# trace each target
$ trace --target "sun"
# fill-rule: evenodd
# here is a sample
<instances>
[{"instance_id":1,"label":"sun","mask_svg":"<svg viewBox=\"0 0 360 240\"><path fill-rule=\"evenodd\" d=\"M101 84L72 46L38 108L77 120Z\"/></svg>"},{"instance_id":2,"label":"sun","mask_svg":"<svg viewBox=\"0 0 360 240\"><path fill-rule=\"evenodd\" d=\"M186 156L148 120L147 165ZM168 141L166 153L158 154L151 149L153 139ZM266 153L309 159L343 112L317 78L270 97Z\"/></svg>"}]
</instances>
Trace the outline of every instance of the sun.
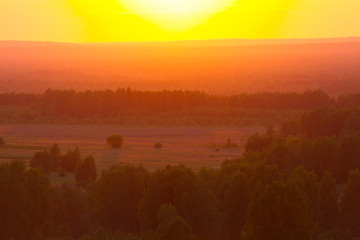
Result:
<instances>
[{"instance_id":1,"label":"sun","mask_svg":"<svg viewBox=\"0 0 360 240\"><path fill-rule=\"evenodd\" d=\"M142 17L147 20L155 23L163 29L171 31L183 31L200 24L204 23L209 18L225 9L235 2L235 0L117 0L120 4L128 10L122 14L135 14Z\"/></svg>"},{"instance_id":2,"label":"sun","mask_svg":"<svg viewBox=\"0 0 360 240\"><path fill-rule=\"evenodd\" d=\"M135 41L165 41L199 39L242 38L276 38L286 31L293 29L284 24L296 7L298 0L274 0L270 1L258 0L100 0L62 0L63 4L70 8L78 21L85 41L96 42Z\"/></svg>"}]
</instances>

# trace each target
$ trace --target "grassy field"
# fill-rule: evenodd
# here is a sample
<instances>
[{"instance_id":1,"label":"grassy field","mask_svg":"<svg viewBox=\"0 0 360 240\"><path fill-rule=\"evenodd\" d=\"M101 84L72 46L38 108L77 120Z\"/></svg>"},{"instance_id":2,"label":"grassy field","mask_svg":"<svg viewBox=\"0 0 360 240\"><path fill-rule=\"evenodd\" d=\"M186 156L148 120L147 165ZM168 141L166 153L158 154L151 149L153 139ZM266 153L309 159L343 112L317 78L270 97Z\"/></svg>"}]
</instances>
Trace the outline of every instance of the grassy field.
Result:
<instances>
[{"instance_id":1,"label":"grassy field","mask_svg":"<svg viewBox=\"0 0 360 240\"><path fill-rule=\"evenodd\" d=\"M222 128L214 127L210 128L170 127L128 127L103 125L95 126L73 125L0 125L0 135L7 141L5 146L0 147L0 163L14 159L20 159L28 162L36 151L48 149L53 143L58 143L63 153L78 145L83 156L91 154L95 157L99 172L115 164L125 164L129 163L136 164L141 163L151 171L169 164L174 164L183 163L195 170L199 169L204 166L212 168L218 168L225 159L230 159L239 157L243 152L243 147L247 137L255 132L263 132L265 128L257 127L233 128ZM106 137L112 134L121 134L124 138L124 145L122 149L113 149L106 144ZM229 149L221 146L226 143L227 139L231 139L233 143L237 143L237 147ZM154 144L158 142L162 144L162 149L154 149ZM215 148L219 148L217 152Z\"/></svg>"}]
</instances>

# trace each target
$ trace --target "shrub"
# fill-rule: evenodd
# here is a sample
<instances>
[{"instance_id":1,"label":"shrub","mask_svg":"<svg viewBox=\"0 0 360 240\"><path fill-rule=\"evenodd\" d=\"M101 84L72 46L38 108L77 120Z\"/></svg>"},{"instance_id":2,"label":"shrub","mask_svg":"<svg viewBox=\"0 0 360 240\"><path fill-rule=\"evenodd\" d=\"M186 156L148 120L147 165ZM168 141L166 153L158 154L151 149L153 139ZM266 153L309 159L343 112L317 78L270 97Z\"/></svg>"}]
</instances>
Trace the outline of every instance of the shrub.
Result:
<instances>
[{"instance_id":1,"label":"shrub","mask_svg":"<svg viewBox=\"0 0 360 240\"><path fill-rule=\"evenodd\" d=\"M154 148L162 148L162 144L160 143L155 143Z\"/></svg>"},{"instance_id":2,"label":"shrub","mask_svg":"<svg viewBox=\"0 0 360 240\"><path fill-rule=\"evenodd\" d=\"M112 135L108 137L107 138L107 143L113 147L114 148L121 148L123 143L123 137L120 135Z\"/></svg>"}]
</instances>

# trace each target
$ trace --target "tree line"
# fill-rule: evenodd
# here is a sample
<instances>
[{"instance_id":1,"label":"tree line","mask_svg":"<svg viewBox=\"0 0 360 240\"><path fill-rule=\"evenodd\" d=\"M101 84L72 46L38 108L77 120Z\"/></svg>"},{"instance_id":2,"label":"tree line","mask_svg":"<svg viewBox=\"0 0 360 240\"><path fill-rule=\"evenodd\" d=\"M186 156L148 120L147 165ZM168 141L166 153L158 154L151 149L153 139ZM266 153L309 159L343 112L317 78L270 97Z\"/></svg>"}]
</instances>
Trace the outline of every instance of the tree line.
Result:
<instances>
[{"instance_id":1,"label":"tree line","mask_svg":"<svg viewBox=\"0 0 360 240\"><path fill-rule=\"evenodd\" d=\"M331 107L325 107L304 114L301 118L293 120L288 120L283 123L281 127L282 131L285 135L302 135L310 137L325 136L339 136L345 133L360 133L360 108L358 107L349 108Z\"/></svg>"},{"instance_id":2,"label":"tree line","mask_svg":"<svg viewBox=\"0 0 360 240\"><path fill-rule=\"evenodd\" d=\"M73 90L48 90L42 94L23 94L10 93L0 94L0 106L36 107L43 115L49 116L79 118L83 118L95 115L103 117L115 116L120 113L126 110L137 109L156 111L163 111L205 108L233 108L256 109L313 109L330 105L336 102L324 92L319 90L315 91L308 91L301 93L272 93L268 92L249 94L245 94L230 96L218 96L196 91L185 91L179 90L169 91L165 90L156 92L131 90L129 87L128 89L123 89L100 91L83 91L77 92Z\"/></svg>"},{"instance_id":3,"label":"tree line","mask_svg":"<svg viewBox=\"0 0 360 240\"><path fill-rule=\"evenodd\" d=\"M46 123L111 124L132 125L207 126L235 126L262 125L270 123L279 124L285 119L297 117L304 112L318 108L336 105L347 106L342 99L349 98L354 106L360 105L351 95L342 96L337 99L331 97L321 90L300 93L288 92L279 92L273 93L267 92L226 96L208 94L204 92L176 90L170 91L139 91L128 88L124 89L98 91L48 90L42 94L8 93L0 94L0 123L6 124L19 123Z\"/></svg>"}]
</instances>

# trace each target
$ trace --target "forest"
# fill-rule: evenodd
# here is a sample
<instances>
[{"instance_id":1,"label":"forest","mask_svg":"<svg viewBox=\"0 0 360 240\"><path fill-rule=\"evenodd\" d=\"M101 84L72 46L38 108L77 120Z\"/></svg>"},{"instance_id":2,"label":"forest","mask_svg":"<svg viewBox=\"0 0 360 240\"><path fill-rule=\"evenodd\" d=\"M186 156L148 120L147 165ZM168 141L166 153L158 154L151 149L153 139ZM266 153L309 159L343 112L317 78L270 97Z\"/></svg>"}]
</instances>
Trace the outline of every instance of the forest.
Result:
<instances>
[{"instance_id":1,"label":"forest","mask_svg":"<svg viewBox=\"0 0 360 240\"><path fill-rule=\"evenodd\" d=\"M360 94L354 94L342 95L337 98L333 98L321 90L311 91L306 91L302 93L286 92L267 92L227 96L219 95L212 95L204 92L175 90L171 91L141 91L128 89L123 89L99 91L48 90L42 94L8 93L0 94L0 123L6 124L17 123L76 123L137 125L222 125L226 126L245 125L263 125L270 122L280 124L283 119L298 117L304 112L318 108L337 105L346 108L360 106Z\"/></svg>"},{"instance_id":2,"label":"forest","mask_svg":"<svg viewBox=\"0 0 360 240\"><path fill-rule=\"evenodd\" d=\"M150 239L209 240L213 239L226 240L240 239L245 240L312 240L346 240L360 237L360 211L359 207L360 195L360 108L347 109L333 106L313 110L290 122L286 122L276 131L270 124L265 134L256 133L247 139L243 156L234 160L225 160L219 169L203 168L199 171L194 171L183 164L170 166L150 172L141 165L115 165L97 175L96 166L92 155L81 157L80 149L69 150L66 154L62 154L56 144L48 150L36 152L30 162L30 167L26 167L23 161L14 161L0 165L0 239L84 239L125 240ZM49 172L75 172L76 184L66 184L52 183L48 176ZM346 99L357 99L351 96Z\"/></svg>"}]
</instances>

